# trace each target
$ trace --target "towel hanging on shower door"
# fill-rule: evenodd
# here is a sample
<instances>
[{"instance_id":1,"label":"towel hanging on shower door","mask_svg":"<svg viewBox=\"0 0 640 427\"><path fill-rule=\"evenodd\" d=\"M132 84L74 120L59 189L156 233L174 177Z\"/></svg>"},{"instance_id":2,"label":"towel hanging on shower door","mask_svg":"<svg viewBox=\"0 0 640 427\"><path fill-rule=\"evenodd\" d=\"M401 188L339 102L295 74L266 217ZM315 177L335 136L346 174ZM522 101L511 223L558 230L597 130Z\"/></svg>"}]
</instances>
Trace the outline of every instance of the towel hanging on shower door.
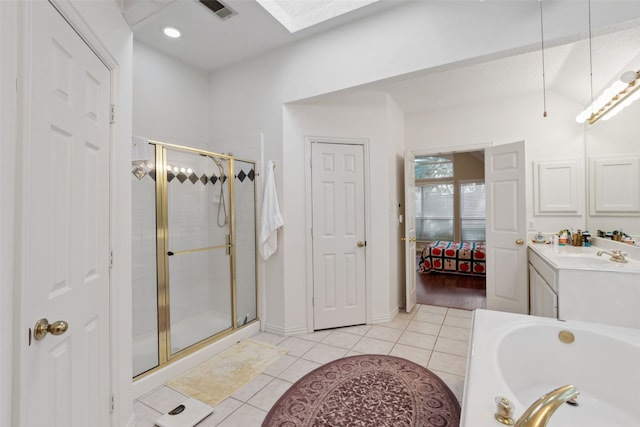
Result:
<instances>
[{"instance_id":1,"label":"towel hanging on shower door","mask_svg":"<svg viewBox=\"0 0 640 427\"><path fill-rule=\"evenodd\" d=\"M263 259L267 260L271 255L277 251L277 230L283 226L283 219L280 211L273 172L275 165L273 161L269 160L266 172L260 221L259 246L260 253Z\"/></svg>"}]
</instances>

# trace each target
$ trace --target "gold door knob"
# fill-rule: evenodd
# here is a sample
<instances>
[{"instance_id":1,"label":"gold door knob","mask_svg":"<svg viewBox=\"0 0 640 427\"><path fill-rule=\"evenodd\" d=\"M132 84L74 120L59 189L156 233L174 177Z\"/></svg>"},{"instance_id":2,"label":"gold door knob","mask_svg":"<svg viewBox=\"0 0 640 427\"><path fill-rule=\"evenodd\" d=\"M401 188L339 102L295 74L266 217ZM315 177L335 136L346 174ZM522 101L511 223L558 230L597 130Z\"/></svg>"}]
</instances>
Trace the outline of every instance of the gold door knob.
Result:
<instances>
[{"instance_id":1,"label":"gold door knob","mask_svg":"<svg viewBox=\"0 0 640 427\"><path fill-rule=\"evenodd\" d=\"M37 321L34 328L34 338L37 340L41 340L49 333L56 336L64 334L68 328L68 323L64 321L57 321L50 324L46 318L44 318Z\"/></svg>"},{"instance_id":2,"label":"gold door knob","mask_svg":"<svg viewBox=\"0 0 640 427\"><path fill-rule=\"evenodd\" d=\"M401 236L401 241L407 241L407 240L411 242L415 242L416 240L416 238L415 237L411 237L407 239L408 238L402 237Z\"/></svg>"},{"instance_id":3,"label":"gold door knob","mask_svg":"<svg viewBox=\"0 0 640 427\"><path fill-rule=\"evenodd\" d=\"M522 245L524 244L524 240L522 239L518 239L514 242L518 245Z\"/></svg>"},{"instance_id":4,"label":"gold door knob","mask_svg":"<svg viewBox=\"0 0 640 427\"><path fill-rule=\"evenodd\" d=\"M358 241L357 244L358 247L363 247L367 244L363 241Z\"/></svg>"}]
</instances>

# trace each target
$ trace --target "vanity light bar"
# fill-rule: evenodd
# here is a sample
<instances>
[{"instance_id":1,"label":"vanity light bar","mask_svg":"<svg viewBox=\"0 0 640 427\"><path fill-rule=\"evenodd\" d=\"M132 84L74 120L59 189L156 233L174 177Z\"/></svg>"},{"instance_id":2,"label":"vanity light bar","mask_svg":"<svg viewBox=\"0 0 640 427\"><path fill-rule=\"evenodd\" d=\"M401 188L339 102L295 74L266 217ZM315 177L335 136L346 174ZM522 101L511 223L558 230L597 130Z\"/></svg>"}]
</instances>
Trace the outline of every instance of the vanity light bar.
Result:
<instances>
[{"instance_id":1,"label":"vanity light bar","mask_svg":"<svg viewBox=\"0 0 640 427\"><path fill-rule=\"evenodd\" d=\"M631 71L625 73L590 106L578 115L575 120L579 123L584 123L586 120L591 125L595 123L600 119L607 120L613 117L617 114L625 107L629 105L634 101L640 98L640 92L636 92L640 87L640 71Z\"/></svg>"}]
</instances>

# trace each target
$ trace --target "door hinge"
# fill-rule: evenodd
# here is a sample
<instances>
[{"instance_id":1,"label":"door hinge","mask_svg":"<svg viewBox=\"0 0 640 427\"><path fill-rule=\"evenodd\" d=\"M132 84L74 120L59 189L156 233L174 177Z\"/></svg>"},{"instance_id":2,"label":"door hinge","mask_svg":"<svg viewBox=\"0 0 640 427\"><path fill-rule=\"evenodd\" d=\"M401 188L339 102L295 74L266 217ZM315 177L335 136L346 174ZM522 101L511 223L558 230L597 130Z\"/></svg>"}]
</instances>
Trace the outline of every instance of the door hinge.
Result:
<instances>
[{"instance_id":1,"label":"door hinge","mask_svg":"<svg viewBox=\"0 0 640 427\"><path fill-rule=\"evenodd\" d=\"M115 396L116 395L112 394L110 400L110 413L114 413L115 409Z\"/></svg>"},{"instance_id":2,"label":"door hinge","mask_svg":"<svg viewBox=\"0 0 640 427\"><path fill-rule=\"evenodd\" d=\"M115 122L115 105L111 104L110 107L110 124L114 124Z\"/></svg>"},{"instance_id":3,"label":"door hinge","mask_svg":"<svg viewBox=\"0 0 640 427\"><path fill-rule=\"evenodd\" d=\"M114 254L113 250L110 251L109 260L109 268L111 269L113 267L114 261Z\"/></svg>"}]
</instances>

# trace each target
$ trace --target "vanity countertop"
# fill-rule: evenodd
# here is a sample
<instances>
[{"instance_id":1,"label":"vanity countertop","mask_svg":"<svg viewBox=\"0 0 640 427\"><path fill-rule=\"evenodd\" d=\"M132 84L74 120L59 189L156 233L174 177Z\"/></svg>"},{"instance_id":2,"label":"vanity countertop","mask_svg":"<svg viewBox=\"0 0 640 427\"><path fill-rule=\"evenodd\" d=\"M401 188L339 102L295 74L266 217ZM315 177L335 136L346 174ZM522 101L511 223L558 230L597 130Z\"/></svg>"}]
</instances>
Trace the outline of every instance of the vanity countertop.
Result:
<instances>
[{"instance_id":1,"label":"vanity countertop","mask_svg":"<svg viewBox=\"0 0 640 427\"><path fill-rule=\"evenodd\" d=\"M611 261L609 255L603 253L601 256L597 256L598 251L605 249L597 246L583 247L566 245L562 246L550 244L536 243L530 242L529 248L557 269L572 269L585 270L608 271L635 273L640 273L640 261L627 257L627 263L623 263Z\"/></svg>"}]
</instances>

